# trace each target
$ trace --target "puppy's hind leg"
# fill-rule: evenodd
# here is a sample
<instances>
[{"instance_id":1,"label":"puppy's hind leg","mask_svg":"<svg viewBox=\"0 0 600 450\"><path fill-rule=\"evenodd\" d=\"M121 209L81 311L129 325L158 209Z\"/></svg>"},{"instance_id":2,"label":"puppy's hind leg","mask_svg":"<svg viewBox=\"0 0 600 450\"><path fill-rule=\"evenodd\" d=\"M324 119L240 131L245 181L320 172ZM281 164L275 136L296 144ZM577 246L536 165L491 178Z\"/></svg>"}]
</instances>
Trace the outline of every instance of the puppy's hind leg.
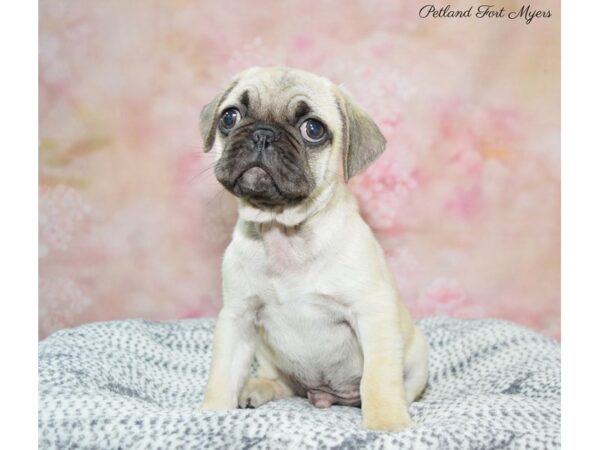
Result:
<instances>
[{"instance_id":1,"label":"puppy's hind leg","mask_svg":"<svg viewBox=\"0 0 600 450\"><path fill-rule=\"evenodd\" d=\"M275 366L262 339L259 339L256 354L258 365L257 376L248 379L239 397L239 408L256 408L270 401L291 397L294 393L292 388L284 377Z\"/></svg>"},{"instance_id":2,"label":"puppy's hind leg","mask_svg":"<svg viewBox=\"0 0 600 450\"><path fill-rule=\"evenodd\" d=\"M253 377L248 380L240 396L239 403L240 408L255 408L273 400L277 400L290 397L294 394L286 383L280 378L274 380L260 377Z\"/></svg>"}]
</instances>

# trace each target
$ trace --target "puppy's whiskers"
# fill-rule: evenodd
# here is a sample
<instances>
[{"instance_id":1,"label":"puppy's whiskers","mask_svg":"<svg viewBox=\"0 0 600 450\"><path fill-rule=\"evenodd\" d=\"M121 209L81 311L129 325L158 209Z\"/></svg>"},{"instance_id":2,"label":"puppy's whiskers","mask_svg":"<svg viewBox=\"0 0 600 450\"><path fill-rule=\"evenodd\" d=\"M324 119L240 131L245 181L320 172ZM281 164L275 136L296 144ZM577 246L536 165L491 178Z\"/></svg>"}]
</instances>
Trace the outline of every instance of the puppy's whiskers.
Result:
<instances>
[{"instance_id":1,"label":"puppy's whiskers","mask_svg":"<svg viewBox=\"0 0 600 450\"><path fill-rule=\"evenodd\" d=\"M206 175L210 173L209 171L214 169L216 165L219 162L213 162L196 174L189 180L190 184L206 176Z\"/></svg>"}]
</instances>

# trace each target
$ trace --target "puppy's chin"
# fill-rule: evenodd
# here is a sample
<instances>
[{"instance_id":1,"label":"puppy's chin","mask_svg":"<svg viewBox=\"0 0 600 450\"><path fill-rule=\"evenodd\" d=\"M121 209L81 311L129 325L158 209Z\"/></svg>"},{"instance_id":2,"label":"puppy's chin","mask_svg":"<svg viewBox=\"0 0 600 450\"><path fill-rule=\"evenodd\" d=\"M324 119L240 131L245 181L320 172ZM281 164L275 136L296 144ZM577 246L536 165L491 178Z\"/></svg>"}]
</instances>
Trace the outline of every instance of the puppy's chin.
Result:
<instances>
[{"instance_id":1,"label":"puppy's chin","mask_svg":"<svg viewBox=\"0 0 600 450\"><path fill-rule=\"evenodd\" d=\"M290 196L282 192L275 181L273 176L265 168L258 166L253 166L242 172L233 183L229 182L222 183L225 187L237 197L247 202L255 208L266 210L276 210L281 211L283 208L298 205L309 196L299 195Z\"/></svg>"},{"instance_id":2,"label":"puppy's chin","mask_svg":"<svg viewBox=\"0 0 600 450\"><path fill-rule=\"evenodd\" d=\"M334 180L320 184L304 199L293 204L287 203L277 206L260 206L255 201L244 198L238 196L239 200L238 209L239 218L247 222L262 223L267 223L276 222L282 225L289 227L297 226L313 215L331 201L340 183Z\"/></svg>"},{"instance_id":3,"label":"puppy's chin","mask_svg":"<svg viewBox=\"0 0 600 450\"><path fill-rule=\"evenodd\" d=\"M270 208L282 206L286 204L285 199L278 189L272 176L264 169L258 166L254 166L245 171L238 177L233 186L232 192L238 197L246 200L254 206L258 208Z\"/></svg>"}]
</instances>

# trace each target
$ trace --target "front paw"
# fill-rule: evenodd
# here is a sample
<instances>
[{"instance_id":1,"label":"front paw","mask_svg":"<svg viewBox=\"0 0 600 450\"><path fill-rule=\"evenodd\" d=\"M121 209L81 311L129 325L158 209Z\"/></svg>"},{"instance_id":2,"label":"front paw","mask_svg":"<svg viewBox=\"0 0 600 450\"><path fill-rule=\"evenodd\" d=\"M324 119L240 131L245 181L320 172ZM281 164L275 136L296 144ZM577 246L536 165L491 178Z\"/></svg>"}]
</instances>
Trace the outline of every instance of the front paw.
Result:
<instances>
[{"instance_id":1,"label":"front paw","mask_svg":"<svg viewBox=\"0 0 600 450\"><path fill-rule=\"evenodd\" d=\"M363 428L374 431L382 431L393 432L402 430L408 428L415 427L416 425L410 418L407 413L378 411L370 413L363 411Z\"/></svg>"}]
</instances>

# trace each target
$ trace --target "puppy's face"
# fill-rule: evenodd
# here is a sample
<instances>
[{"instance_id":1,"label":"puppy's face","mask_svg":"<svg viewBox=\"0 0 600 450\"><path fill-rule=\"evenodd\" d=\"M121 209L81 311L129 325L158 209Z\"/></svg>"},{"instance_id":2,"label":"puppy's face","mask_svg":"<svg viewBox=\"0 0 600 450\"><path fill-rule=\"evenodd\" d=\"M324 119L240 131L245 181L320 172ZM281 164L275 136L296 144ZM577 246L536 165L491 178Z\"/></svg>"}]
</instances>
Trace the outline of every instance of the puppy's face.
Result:
<instances>
[{"instance_id":1,"label":"puppy's face","mask_svg":"<svg viewBox=\"0 0 600 450\"><path fill-rule=\"evenodd\" d=\"M214 150L217 157L215 169L216 178L230 192L258 209L279 209L302 203L327 185L343 171L346 179L366 166L384 149L385 141L376 125L348 97L326 79L302 71L283 68L249 69L239 75L224 93L204 108L201 122L206 151ZM359 149L355 145L366 147Z\"/></svg>"}]
</instances>

